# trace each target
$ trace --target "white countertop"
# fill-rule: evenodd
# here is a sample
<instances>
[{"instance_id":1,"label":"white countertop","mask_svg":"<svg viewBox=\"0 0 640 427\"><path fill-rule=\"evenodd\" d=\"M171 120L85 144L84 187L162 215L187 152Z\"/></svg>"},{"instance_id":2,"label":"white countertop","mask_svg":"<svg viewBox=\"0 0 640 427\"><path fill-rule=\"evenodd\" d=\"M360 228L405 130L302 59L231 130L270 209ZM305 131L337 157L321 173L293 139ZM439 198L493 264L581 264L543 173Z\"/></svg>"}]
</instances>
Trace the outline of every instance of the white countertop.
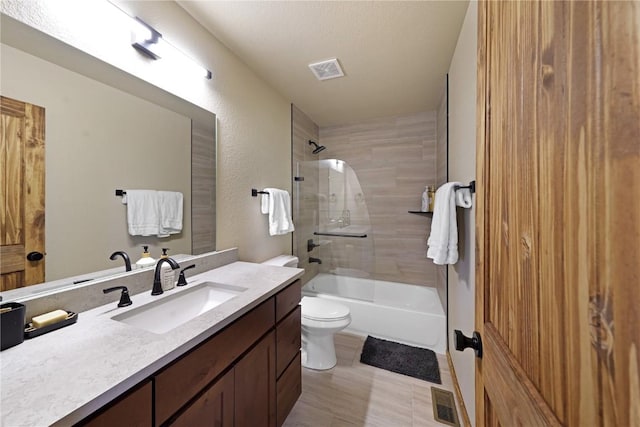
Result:
<instances>
[{"instance_id":1,"label":"white countertop","mask_svg":"<svg viewBox=\"0 0 640 427\"><path fill-rule=\"evenodd\" d=\"M34 338L0 353L0 403L1 425L6 427L21 426L70 425L82 419L158 370L174 359L208 338L301 276L304 270L243 262L236 262L188 278L189 283L203 279L224 284L246 287L246 291L182 325L163 334L156 334L110 319L115 315L188 289L190 285L170 290L159 296L150 296L151 284L148 292L131 296L134 305L120 309L113 303L80 313L76 324Z\"/></svg>"}]
</instances>

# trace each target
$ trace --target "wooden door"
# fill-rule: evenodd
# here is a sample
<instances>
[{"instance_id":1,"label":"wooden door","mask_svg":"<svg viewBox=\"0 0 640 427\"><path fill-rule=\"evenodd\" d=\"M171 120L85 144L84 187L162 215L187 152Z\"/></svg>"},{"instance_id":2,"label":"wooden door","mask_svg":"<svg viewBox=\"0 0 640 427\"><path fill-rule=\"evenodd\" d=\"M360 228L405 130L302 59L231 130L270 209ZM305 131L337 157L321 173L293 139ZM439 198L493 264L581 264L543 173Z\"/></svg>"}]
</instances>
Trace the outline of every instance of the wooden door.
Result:
<instances>
[{"instance_id":1,"label":"wooden door","mask_svg":"<svg viewBox=\"0 0 640 427\"><path fill-rule=\"evenodd\" d=\"M44 108L4 97L0 97L0 202L0 290L3 291L44 282L45 268L44 259L31 261L27 260L27 254L34 252L44 254L45 218L44 202L45 192L45 112Z\"/></svg>"},{"instance_id":2,"label":"wooden door","mask_svg":"<svg viewBox=\"0 0 640 427\"><path fill-rule=\"evenodd\" d=\"M479 4L478 145L476 323L484 344L484 357L476 362L476 425L640 426L640 2L486 2Z\"/></svg>"}]
</instances>

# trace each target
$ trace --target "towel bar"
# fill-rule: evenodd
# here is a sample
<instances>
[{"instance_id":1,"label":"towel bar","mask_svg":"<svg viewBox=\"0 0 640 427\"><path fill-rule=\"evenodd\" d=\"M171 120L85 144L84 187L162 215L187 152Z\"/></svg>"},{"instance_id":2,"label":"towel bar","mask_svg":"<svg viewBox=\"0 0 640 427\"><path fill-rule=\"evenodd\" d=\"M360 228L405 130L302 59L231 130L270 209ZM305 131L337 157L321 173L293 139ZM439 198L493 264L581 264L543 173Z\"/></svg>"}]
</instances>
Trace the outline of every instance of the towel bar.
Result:
<instances>
[{"instance_id":1,"label":"towel bar","mask_svg":"<svg viewBox=\"0 0 640 427\"><path fill-rule=\"evenodd\" d=\"M326 232L328 233L319 232L315 232L312 234L319 236L326 236L341 237L362 238L366 238L368 234L350 233L332 233Z\"/></svg>"},{"instance_id":2,"label":"towel bar","mask_svg":"<svg viewBox=\"0 0 640 427\"><path fill-rule=\"evenodd\" d=\"M256 189L252 189L251 192L252 197L257 197L258 194L269 194L269 192L263 191L259 191Z\"/></svg>"},{"instance_id":3,"label":"towel bar","mask_svg":"<svg viewBox=\"0 0 640 427\"><path fill-rule=\"evenodd\" d=\"M116 189L115 191L115 195L119 197L126 195L126 191L120 189Z\"/></svg>"},{"instance_id":4,"label":"towel bar","mask_svg":"<svg viewBox=\"0 0 640 427\"><path fill-rule=\"evenodd\" d=\"M467 188L470 189L470 193L475 193L475 181L476 183L475 179L473 182L472 180L468 186L456 186L455 188L456 192L458 189L463 189Z\"/></svg>"}]
</instances>

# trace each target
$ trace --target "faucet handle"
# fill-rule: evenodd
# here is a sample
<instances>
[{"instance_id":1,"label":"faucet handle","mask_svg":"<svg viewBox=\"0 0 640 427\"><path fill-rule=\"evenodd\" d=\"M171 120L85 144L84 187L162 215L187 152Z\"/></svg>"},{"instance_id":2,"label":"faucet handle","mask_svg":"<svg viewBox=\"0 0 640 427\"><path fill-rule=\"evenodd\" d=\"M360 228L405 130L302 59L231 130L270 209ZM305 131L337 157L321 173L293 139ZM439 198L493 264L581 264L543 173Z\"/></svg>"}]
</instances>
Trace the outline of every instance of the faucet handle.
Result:
<instances>
[{"instance_id":1,"label":"faucet handle","mask_svg":"<svg viewBox=\"0 0 640 427\"><path fill-rule=\"evenodd\" d=\"M118 307L125 307L133 304L132 303L132 302L129 295L128 288L125 286L114 286L116 287L106 288L108 289L103 289L103 293L105 294L118 290L122 290L122 291L119 303L118 302Z\"/></svg>"},{"instance_id":2,"label":"faucet handle","mask_svg":"<svg viewBox=\"0 0 640 427\"><path fill-rule=\"evenodd\" d=\"M187 285L186 277L185 276L184 272L187 270L195 267L195 263L191 265L186 267L182 270L181 270L177 284L177 286L183 286Z\"/></svg>"},{"instance_id":3,"label":"faucet handle","mask_svg":"<svg viewBox=\"0 0 640 427\"><path fill-rule=\"evenodd\" d=\"M308 239L307 244L307 252L311 252L314 248L320 246L319 244L315 244L313 240L314 239Z\"/></svg>"}]
</instances>

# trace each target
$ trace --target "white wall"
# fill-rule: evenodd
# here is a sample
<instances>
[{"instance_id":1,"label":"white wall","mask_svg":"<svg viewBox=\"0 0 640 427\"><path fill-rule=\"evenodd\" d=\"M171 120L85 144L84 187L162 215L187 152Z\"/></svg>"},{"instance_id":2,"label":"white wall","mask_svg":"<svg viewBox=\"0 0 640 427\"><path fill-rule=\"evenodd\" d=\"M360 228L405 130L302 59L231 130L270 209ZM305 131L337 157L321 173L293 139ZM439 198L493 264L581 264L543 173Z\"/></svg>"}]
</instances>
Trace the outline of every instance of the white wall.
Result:
<instances>
[{"instance_id":1,"label":"white wall","mask_svg":"<svg viewBox=\"0 0 640 427\"><path fill-rule=\"evenodd\" d=\"M2 13L11 17L216 114L218 119L217 224L217 249L238 246L240 259L251 261L261 261L269 257L291 252L291 235L270 237L267 230L266 217L260 214L258 200L250 196L250 188L279 187L291 191L290 152L291 148L290 103L268 85L175 3L166 1L119 2L120 6L157 29L169 41L212 71L213 79L187 79L173 69L167 68L167 62L147 60L131 47L129 29L125 22L114 24L111 19L122 19L122 14L106 1L69 0L65 1L41 0L21 1L3 0L0 6Z\"/></svg>"},{"instance_id":2,"label":"white wall","mask_svg":"<svg viewBox=\"0 0 640 427\"><path fill-rule=\"evenodd\" d=\"M449 70L449 181L458 181L466 183L475 179L476 143L476 113L477 3L473 0L469 5ZM475 207L471 209L458 209L460 261L449 268L448 297L449 332L448 332L450 353L468 415L472 423L475 424L475 366L474 353L468 349L463 352L454 351L453 330L458 329L470 337L474 329L475 305Z\"/></svg>"}]
</instances>

